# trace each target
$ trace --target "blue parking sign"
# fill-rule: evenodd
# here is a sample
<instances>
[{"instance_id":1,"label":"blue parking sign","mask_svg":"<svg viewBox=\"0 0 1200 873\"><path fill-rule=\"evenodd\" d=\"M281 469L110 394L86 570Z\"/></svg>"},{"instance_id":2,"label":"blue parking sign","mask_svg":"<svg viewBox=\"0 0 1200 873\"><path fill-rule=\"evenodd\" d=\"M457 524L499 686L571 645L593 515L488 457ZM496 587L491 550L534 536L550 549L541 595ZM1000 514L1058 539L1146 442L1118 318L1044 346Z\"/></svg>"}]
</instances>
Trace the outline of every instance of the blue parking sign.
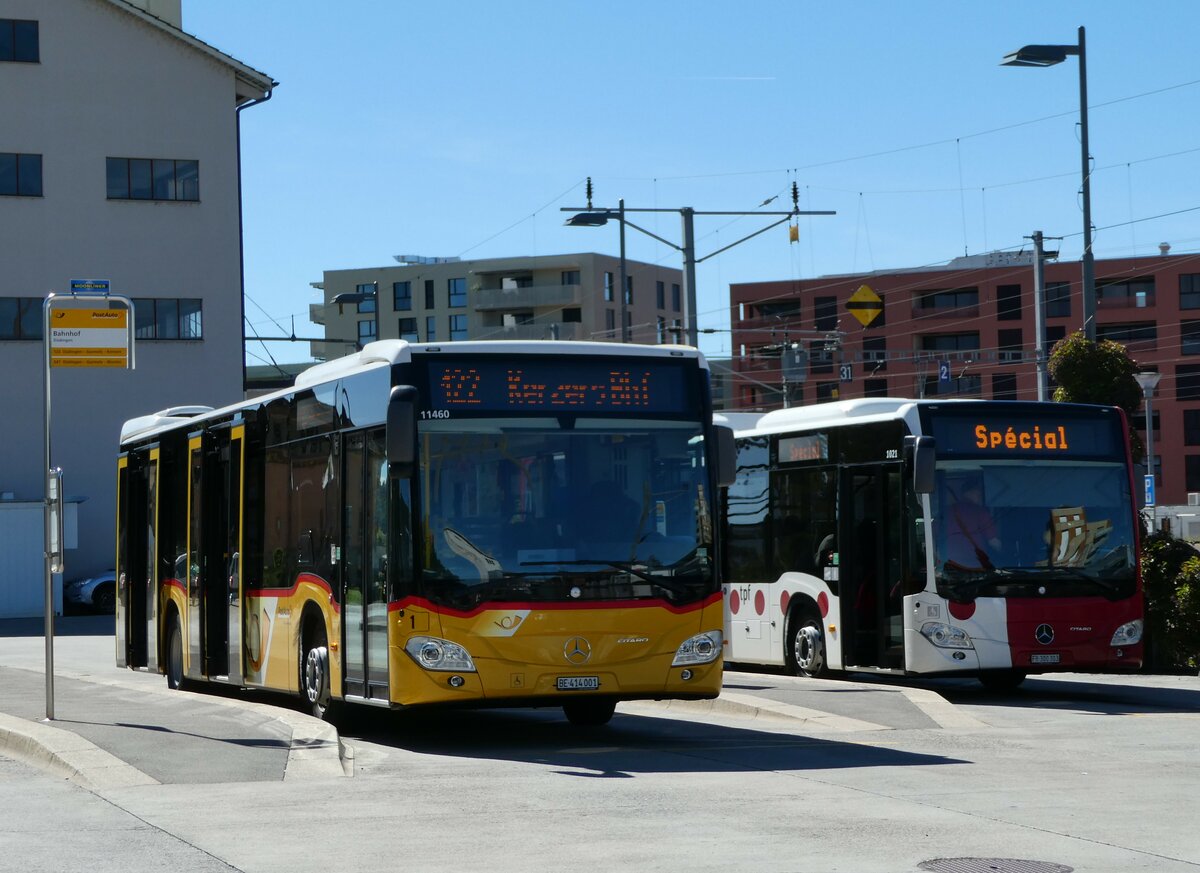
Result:
<instances>
[{"instance_id":1,"label":"blue parking sign","mask_svg":"<svg viewBox=\"0 0 1200 873\"><path fill-rule=\"evenodd\" d=\"M1144 506L1155 506L1155 476L1148 474L1144 476Z\"/></svg>"}]
</instances>

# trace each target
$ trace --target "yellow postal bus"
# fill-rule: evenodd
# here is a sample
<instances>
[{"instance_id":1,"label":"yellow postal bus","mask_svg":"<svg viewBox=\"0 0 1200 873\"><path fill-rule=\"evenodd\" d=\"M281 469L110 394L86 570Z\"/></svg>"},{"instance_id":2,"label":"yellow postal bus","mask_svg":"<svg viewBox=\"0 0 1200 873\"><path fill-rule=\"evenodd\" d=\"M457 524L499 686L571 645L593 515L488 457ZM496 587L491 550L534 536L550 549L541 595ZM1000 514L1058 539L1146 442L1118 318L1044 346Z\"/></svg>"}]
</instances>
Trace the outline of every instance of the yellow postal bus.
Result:
<instances>
[{"instance_id":1,"label":"yellow postal bus","mask_svg":"<svg viewBox=\"0 0 1200 873\"><path fill-rule=\"evenodd\" d=\"M117 550L117 662L122 666L164 673L171 687L202 681L294 692L319 716L346 702L392 707L430 705L561 706L573 724L605 724L621 699L715 698L721 685L723 615L714 526L715 489L732 475L732 432L713 426L707 363L694 348L583 343L464 342L436 346L381 340L355 355L311 368L290 389L227 408L179 407L129 421L123 427L118 465Z\"/></svg>"}]
</instances>

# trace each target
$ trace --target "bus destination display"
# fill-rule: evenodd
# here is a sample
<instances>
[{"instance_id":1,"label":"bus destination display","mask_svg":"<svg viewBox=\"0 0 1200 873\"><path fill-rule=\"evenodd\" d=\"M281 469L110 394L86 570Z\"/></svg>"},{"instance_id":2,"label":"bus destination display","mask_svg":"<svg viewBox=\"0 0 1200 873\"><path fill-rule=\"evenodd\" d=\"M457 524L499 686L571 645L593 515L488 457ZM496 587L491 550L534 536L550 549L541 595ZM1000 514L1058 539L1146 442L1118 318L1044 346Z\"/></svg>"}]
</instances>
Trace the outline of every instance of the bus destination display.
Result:
<instances>
[{"instance_id":1,"label":"bus destination display","mask_svg":"<svg viewBox=\"0 0 1200 873\"><path fill-rule=\"evenodd\" d=\"M1037 417L1018 415L1003 419L940 415L933 420L933 432L939 453L1002 456L1006 455L1096 457L1120 456L1124 447L1118 443L1114 418L1103 419L1047 416Z\"/></svg>"},{"instance_id":2,"label":"bus destination display","mask_svg":"<svg viewBox=\"0 0 1200 873\"><path fill-rule=\"evenodd\" d=\"M619 362L512 361L429 362L428 370L427 410L436 412L575 411L683 412L689 409L684 367L625 359Z\"/></svg>"}]
</instances>

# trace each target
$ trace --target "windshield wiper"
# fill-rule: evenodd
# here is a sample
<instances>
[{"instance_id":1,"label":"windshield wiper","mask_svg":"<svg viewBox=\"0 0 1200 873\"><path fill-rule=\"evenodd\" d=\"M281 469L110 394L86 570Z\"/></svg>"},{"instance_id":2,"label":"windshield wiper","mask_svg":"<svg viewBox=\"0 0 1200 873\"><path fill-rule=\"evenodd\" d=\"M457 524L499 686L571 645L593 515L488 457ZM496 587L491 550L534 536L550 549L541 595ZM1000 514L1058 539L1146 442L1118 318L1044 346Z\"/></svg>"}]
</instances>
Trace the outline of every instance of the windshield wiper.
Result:
<instances>
[{"instance_id":1,"label":"windshield wiper","mask_svg":"<svg viewBox=\"0 0 1200 873\"><path fill-rule=\"evenodd\" d=\"M1018 585L1023 583L1034 584L1044 581L1076 581L1090 584L1108 593L1120 593L1123 589L1122 580L1112 580L1089 574L1080 568L1064 567L1012 567L974 571L952 570L942 570L942 580L959 594L968 592L972 595L989 585Z\"/></svg>"},{"instance_id":2,"label":"windshield wiper","mask_svg":"<svg viewBox=\"0 0 1200 873\"><path fill-rule=\"evenodd\" d=\"M687 584L671 584L666 581L668 577L656 576L636 567L632 563L618 560L598 559L574 559L576 560L554 561L521 562L519 566L559 565L563 566L596 565L605 566L628 573L670 594L677 596L685 596L688 592Z\"/></svg>"}]
</instances>

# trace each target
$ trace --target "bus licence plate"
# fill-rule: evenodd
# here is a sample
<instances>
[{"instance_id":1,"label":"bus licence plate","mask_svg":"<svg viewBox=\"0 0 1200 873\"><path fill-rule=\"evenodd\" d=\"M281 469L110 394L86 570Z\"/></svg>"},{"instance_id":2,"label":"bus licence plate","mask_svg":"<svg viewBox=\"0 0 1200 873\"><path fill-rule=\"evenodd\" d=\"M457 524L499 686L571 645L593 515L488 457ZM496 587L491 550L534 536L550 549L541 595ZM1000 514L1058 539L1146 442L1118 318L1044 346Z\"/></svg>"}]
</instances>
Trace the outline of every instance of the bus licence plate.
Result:
<instances>
[{"instance_id":1,"label":"bus licence plate","mask_svg":"<svg viewBox=\"0 0 1200 873\"><path fill-rule=\"evenodd\" d=\"M594 690L600 687L599 676L572 676L570 677L558 677L556 686L558 690L562 691L575 690Z\"/></svg>"},{"instance_id":2,"label":"bus licence plate","mask_svg":"<svg viewBox=\"0 0 1200 873\"><path fill-rule=\"evenodd\" d=\"M1035 654L1031 654L1031 663L1036 664L1056 664L1060 662L1060 654L1056 653L1039 653Z\"/></svg>"}]
</instances>

